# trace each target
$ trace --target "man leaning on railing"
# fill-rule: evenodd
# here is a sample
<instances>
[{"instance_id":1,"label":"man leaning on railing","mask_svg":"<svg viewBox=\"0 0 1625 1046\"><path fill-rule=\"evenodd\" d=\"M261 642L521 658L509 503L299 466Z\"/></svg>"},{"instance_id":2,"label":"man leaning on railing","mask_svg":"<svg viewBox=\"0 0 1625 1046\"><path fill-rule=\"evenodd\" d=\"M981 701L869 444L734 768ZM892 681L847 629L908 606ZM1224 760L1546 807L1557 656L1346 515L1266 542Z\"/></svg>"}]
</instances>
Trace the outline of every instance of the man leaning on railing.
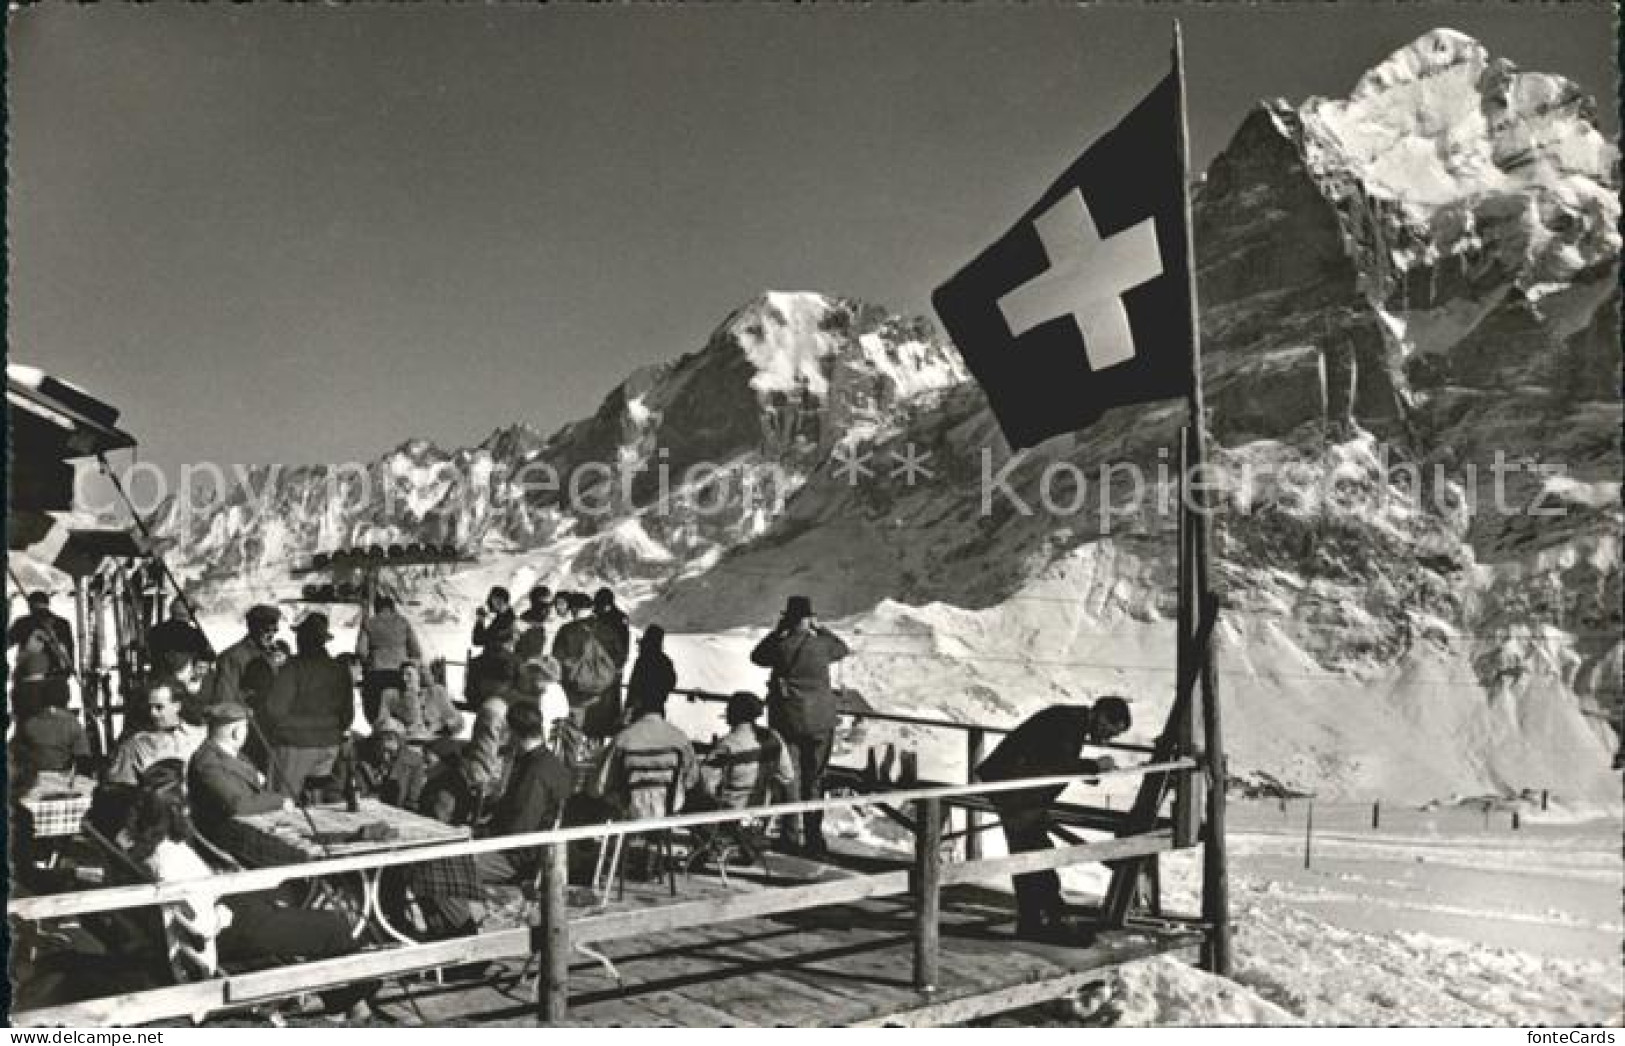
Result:
<instances>
[{"instance_id":1,"label":"man leaning on railing","mask_svg":"<svg viewBox=\"0 0 1625 1046\"><path fill-rule=\"evenodd\" d=\"M1120 697L1102 697L1092 705L1054 705L1035 713L1010 732L974 772L979 781L992 782L1081 773L1103 773L1117 768L1111 756L1082 758L1079 751L1090 743L1106 743L1130 729L1131 717L1127 703ZM1085 930L1067 918L1058 872L1050 869L1013 876L1018 912L1017 936L1060 943L1076 943ZM1010 853L1051 848L1052 806L1066 788L1065 784L991 794L990 798L999 814Z\"/></svg>"}]
</instances>

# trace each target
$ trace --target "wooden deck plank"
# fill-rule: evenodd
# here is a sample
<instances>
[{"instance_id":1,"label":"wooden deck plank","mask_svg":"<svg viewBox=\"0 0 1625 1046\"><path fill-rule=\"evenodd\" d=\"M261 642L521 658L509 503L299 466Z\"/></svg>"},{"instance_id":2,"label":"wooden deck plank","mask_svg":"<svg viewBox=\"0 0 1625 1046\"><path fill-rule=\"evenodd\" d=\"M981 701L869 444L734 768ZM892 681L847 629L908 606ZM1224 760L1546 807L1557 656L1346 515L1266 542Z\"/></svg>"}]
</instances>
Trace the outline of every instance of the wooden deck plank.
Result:
<instances>
[{"instance_id":1,"label":"wooden deck plank","mask_svg":"<svg viewBox=\"0 0 1625 1046\"><path fill-rule=\"evenodd\" d=\"M753 1026L914 1025L956 1023L1064 994L1107 967L1198 943L1200 929L1165 926L1107 934L1092 948L1078 949L1020 941L1011 935L1008 899L975 887L955 886L943 891L940 989L929 995L913 990L911 904L907 896L873 897L812 911L760 916L598 942L625 979L618 986L587 955L571 956L569 1024L591 1026ZM442 1026L533 1025L535 1018L533 995L522 987L504 995L489 983L435 985L417 982L388 986L379 1000L397 1021ZM241 977L235 984L192 985L164 990L164 996L244 998L281 985L289 970ZM514 950L515 939L495 934L429 948L438 960ZM721 885L700 882L677 903L689 904ZM345 968L372 966L370 954L336 961ZM646 901L629 890L625 911ZM109 1017L104 999L93 1016ZM725 892L746 897L752 890L735 888ZM157 1002L150 998L121 1000L128 1004Z\"/></svg>"},{"instance_id":2,"label":"wooden deck plank","mask_svg":"<svg viewBox=\"0 0 1625 1046\"><path fill-rule=\"evenodd\" d=\"M896 992L896 988L870 983L859 983L810 972L809 964L820 959L841 964L876 947L876 940L868 935L857 937L841 932L810 934L767 922L758 933L741 938L726 947L752 963L753 971L746 980L758 983L757 991L744 991L745 985L727 985L717 1003L766 1025L821 1026L848 1021L872 1010L882 997Z\"/></svg>"},{"instance_id":3,"label":"wooden deck plank","mask_svg":"<svg viewBox=\"0 0 1625 1046\"><path fill-rule=\"evenodd\" d=\"M705 993L709 1000L718 986L742 979L748 971L748 963L740 959L717 953L711 941L725 931L739 932L740 923L726 927L700 928L663 934L640 947L634 942L618 942L616 947L604 947L624 979L621 985L598 981L585 986L579 978L573 978L570 1004L573 1013L581 1014L610 1009L624 1000L665 992Z\"/></svg>"}]
</instances>

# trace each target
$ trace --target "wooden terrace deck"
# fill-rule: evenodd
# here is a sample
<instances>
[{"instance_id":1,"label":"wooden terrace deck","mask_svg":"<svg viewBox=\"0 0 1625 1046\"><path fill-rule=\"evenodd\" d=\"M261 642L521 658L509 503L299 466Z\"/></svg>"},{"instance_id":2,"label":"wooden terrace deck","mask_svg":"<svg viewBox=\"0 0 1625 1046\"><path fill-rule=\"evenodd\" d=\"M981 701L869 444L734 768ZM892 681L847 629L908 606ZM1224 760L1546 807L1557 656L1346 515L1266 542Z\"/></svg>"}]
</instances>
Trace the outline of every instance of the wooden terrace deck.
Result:
<instances>
[{"instance_id":1,"label":"wooden terrace deck","mask_svg":"<svg viewBox=\"0 0 1625 1046\"><path fill-rule=\"evenodd\" d=\"M1115 965L1199 946L1200 930L1146 922L1103 934L1088 948L1073 948L1019 941L1013 936L1014 914L1008 895L970 885L946 888L942 893L939 981L934 993L916 991L912 976L914 904L908 896L875 898L844 905L664 932L600 945L622 978L619 985L598 962L578 952L571 960L568 1026L598 1027L813 1027L877 1025L910 1026L955 1024L1066 996ZM477 983L396 982L381 992L376 1005L389 1020L436 1025L534 1026L534 982L510 976ZM657 884L630 889L625 907L662 904L664 893ZM717 893L714 879L697 877L685 883L679 902Z\"/></svg>"}]
</instances>

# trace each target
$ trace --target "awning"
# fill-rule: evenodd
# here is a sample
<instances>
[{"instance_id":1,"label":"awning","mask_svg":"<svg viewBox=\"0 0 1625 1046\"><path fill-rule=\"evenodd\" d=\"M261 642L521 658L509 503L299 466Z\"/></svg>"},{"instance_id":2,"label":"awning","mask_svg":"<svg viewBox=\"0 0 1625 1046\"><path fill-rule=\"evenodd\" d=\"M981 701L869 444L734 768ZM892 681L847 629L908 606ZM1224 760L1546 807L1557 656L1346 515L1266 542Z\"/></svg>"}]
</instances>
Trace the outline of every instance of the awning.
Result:
<instances>
[{"instance_id":1,"label":"awning","mask_svg":"<svg viewBox=\"0 0 1625 1046\"><path fill-rule=\"evenodd\" d=\"M11 445L9 510L67 510L72 508L74 471L71 460L136 446L136 440L116 426L119 410L72 385L25 364L7 364L7 394Z\"/></svg>"},{"instance_id":2,"label":"awning","mask_svg":"<svg viewBox=\"0 0 1625 1046\"><path fill-rule=\"evenodd\" d=\"M40 512L23 511L11 513L8 519L7 538L8 550L39 566L48 567L74 577L82 577L94 573L108 558L131 559L144 557L148 553L139 537L127 530L99 525L94 519L78 513Z\"/></svg>"}]
</instances>

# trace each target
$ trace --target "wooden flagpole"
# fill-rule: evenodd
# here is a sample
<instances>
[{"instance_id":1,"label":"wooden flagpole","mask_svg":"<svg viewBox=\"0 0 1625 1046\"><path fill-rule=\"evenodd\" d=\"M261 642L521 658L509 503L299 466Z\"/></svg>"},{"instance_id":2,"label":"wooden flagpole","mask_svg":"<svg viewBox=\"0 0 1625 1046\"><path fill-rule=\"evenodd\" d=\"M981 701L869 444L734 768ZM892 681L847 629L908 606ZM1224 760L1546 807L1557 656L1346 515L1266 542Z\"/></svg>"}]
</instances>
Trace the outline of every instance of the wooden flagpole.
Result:
<instances>
[{"instance_id":1,"label":"wooden flagpole","mask_svg":"<svg viewBox=\"0 0 1625 1046\"><path fill-rule=\"evenodd\" d=\"M1181 542L1181 557L1190 554L1197 634L1209 637L1190 653L1200 659L1205 766L1207 777L1203 872L1202 915L1209 928L1202 963L1211 972L1227 977L1231 969L1231 936L1225 844L1225 801L1226 767L1222 737L1217 679L1211 644L1212 626L1216 623L1217 603L1210 591L1210 549L1209 507L1205 502L1194 512L1187 506L1190 473L1200 474L1206 463L1205 407L1202 384L1199 306L1196 275L1196 256L1190 196L1190 168L1182 28L1177 18L1173 27L1173 61L1176 80L1177 141L1191 320L1190 363L1191 369L1189 471L1181 476L1181 513L1188 513L1189 553ZM1191 598L1183 588L1180 594L1181 601ZM1190 638L1181 636L1182 645Z\"/></svg>"}]
</instances>

